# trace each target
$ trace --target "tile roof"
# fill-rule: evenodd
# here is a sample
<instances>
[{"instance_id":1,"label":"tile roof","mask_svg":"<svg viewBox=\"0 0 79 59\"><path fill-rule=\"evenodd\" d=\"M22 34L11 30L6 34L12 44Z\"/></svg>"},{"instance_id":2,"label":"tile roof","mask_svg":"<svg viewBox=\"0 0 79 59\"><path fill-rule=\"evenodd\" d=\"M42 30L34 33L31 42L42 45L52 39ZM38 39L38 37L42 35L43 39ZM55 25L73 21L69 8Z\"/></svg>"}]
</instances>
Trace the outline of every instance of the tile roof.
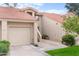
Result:
<instances>
[{"instance_id":1,"label":"tile roof","mask_svg":"<svg viewBox=\"0 0 79 59\"><path fill-rule=\"evenodd\" d=\"M0 19L19 19L30 20L28 21L33 20L35 20L35 18L26 13L22 12L19 11L19 9L6 7L0 7Z\"/></svg>"},{"instance_id":2,"label":"tile roof","mask_svg":"<svg viewBox=\"0 0 79 59\"><path fill-rule=\"evenodd\" d=\"M62 15L51 13L43 13L44 16L48 16L47 17L60 23L64 23L62 22L64 21Z\"/></svg>"}]
</instances>

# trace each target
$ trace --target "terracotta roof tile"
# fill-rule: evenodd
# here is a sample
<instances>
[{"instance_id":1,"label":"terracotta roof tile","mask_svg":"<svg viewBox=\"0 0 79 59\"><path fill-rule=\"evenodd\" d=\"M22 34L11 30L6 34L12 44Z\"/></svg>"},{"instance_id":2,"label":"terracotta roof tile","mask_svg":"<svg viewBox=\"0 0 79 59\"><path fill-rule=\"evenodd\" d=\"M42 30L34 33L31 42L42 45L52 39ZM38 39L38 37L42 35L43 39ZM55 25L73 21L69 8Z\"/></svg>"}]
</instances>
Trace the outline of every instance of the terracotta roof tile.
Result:
<instances>
[{"instance_id":1,"label":"terracotta roof tile","mask_svg":"<svg viewBox=\"0 0 79 59\"><path fill-rule=\"evenodd\" d=\"M35 18L34 18L28 14L23 12L20 12L19 9L6 7L0 7L0 18L3 19L18 19L31 20L35 20Z\"/></svg>"},{"instance_id":2,"label":"terracotta roof tile","mask_svg":"<svg viewBox=\"0 0 79 59\"><path fill-rule=\"evenodd\" d=\"M63 19L62 15L51 13L43 13L43 15L49 17L49 18L58 22L63 23L64 20Z\"/></svg>"}]
</instances>

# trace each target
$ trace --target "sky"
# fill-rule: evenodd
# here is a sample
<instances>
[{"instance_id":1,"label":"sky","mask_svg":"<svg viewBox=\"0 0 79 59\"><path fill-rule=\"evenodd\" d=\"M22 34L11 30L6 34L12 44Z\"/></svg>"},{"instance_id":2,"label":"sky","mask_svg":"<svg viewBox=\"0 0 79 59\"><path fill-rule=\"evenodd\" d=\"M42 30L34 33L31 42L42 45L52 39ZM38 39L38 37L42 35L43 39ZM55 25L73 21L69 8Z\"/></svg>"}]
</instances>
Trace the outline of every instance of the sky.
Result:
<instances>
[{"instance_id":1,"label":"sky","mask_svg":"<svg viewBox=\"0 0 79 59\"><path fill-rule=\"evenodd\" d=\"M46 4L42 6L41 5L42 10L46 11L47 12L54 13L63 14L67 13L67 9L65 8L65 4L63 3L48 3L50 4ZM45 5L45 9L44 7Z\"/></svg>"},{"instance_id":2,"label":"sky","mask_svg":"<svg viewBox=\"0 0 79 59\"><path fill-rule=\"evenodd\" d=\"M57 13L58 14L66 14L67 13L67 9L65 7L65 3L19 3L17 6L18 8L22 8L31 7L36 9L42 12Z\"/></svg>"}]
</instances>

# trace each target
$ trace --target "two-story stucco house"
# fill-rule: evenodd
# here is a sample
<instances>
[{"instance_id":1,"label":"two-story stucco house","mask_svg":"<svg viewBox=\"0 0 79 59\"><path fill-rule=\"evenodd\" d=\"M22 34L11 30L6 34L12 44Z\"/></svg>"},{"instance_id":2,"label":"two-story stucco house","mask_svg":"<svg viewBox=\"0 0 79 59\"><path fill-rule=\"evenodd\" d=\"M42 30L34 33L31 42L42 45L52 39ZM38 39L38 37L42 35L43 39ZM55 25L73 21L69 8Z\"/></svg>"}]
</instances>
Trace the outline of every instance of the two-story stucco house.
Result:
<instances>
[{"instance_id":1,"label":"two-story stucco house","mask_svg":"<svg viewBox=\"0 0 79 59\"><path fill-rule=\"evenodd\" d=\"M61 43L61 39L62 37L65 33L64 28L63 30L62 24L64 20L63 19L63 15L56 14L52 13L49 13L41 12L37 10L30 7L27 8L21 10L24 11L22 12L28 13L35 17L36 18L38 22L38 26L40 34L43 35L43 34L48 35L49 39L50 40L54 42Z\"/></svg>"},{"instance_id":2,"label":"two-story stucco house","mask_svg":"<svg viewBox=\"0 0 79 59\"><path fill-rule=\"evenodd\" d=\"M48 35L50 41L59 43L61 42L61 38L64 34L65 33L62 27L63 20L62 15L55 14L51 13L43 13L38 11L38 10L31 8L18 9L6 7L0 7L0 40L7 40L11 42L11 45L24 45L33 44L38 45L38 40L39 42L43 40L42 37L43 33L44 34Z\"/></svg>"}]
</instances>

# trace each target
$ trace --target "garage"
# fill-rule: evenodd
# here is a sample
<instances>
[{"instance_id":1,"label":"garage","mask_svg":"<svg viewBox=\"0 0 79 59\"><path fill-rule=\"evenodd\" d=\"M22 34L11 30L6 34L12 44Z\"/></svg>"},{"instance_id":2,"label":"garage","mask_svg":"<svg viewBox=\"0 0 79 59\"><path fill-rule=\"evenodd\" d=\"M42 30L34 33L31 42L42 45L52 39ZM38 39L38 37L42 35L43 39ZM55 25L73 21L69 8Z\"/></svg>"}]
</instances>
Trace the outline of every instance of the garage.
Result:
<instances>
[{"instance_id":1,"label":"garage","mask_svg":"<svg viewBox=\"0 0 79 59\"><path fill-rule=\"evenodd\" d=\"M11 45L23 45L30 44L30 28L9 28L9 40L11 43Z\"/></svg>"},{"instance_id":2,"label":"garage","mask_svg":"<svg viewBox=\"0 0 79 59\"><path fill-rule=\"evenodd\" d=\"M24 24L24 23L17 23L17 24L16 23L11 23L9 24L9 28L8 28L8 38L11 43L11 45L15 46L15 45L26 45L26 44L30 44L31 43L31 26L29 26L27 24ZM30 25L30 24L29 25ZM25 26L26 25L26 26Z\"/></svg>"},{"instance_id":3,"label":"garage","mask_svg":"<svg viewBox=\"0 0 79 59\"><path fill-rule=\"evenodd\" d=\"M21 10L19 9L14 8L10 8L6 7L8 8L4 7L0 7L0 40L5 40L10 41L11 45L11 46L20 45L24 45L32 43L33 44L38 44L37 40L38 34L37 33L37 29L38 25L37 20L36 18L32 16L27 13L19 11Z\"/></svg>"}]
</instances>

